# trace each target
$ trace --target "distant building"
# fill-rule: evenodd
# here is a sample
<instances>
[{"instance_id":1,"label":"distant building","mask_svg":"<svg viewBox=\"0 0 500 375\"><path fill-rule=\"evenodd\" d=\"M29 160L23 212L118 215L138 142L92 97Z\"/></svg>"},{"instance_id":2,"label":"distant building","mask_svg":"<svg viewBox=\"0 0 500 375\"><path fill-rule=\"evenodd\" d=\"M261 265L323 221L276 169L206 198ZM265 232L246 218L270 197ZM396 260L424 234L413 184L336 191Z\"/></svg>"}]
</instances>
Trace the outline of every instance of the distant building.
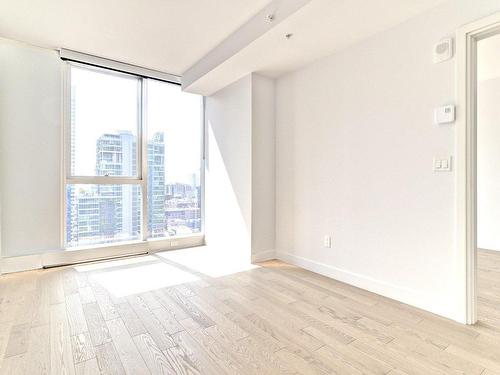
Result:
<instances>
[{"instance_id":1,"label":"distant building","mask_svg":"<svg viewBox=\"0 0 500 375\"><path fill-rule=\"evenodd\" d=\"M136 239L140 237L142 222L141 216L142 208L141 189L139 184L68 185L67 186L67 241L69 246L76 246ZM166 185L165 166L165 141L163 131L153 134L147 146L147 165L148 169L147 184L147 197L148 202L147 221L148 237L154 238L199 232L201 228L200 190L198 176L192 175L193 184L175 183ZM97 176L133 176L137 174L137 151L136 137L129 131L120 131L116 133L105 133L96 140L96 161L95 172ZM74 93L72 99L72 127L74 122ZM72 157L72 170L74 166L74 157Z\"/></svg>"},{"instance_id":2,"label":"distant building","mask_svg":"<svg viewBox=\"0 0 500 375\"><path fill-rule=\"evenodd\" d=\"M148 211L148 227L149 237L156 238L165 236L166 227L165 210L165 153L164 132L155 133L148 144L148 200L149 204Z\"/></svg>"},{"instance_id":3,"label":"distant building","mask_svg":"<svg viewBox=\"0 0 500 375\"><path fill-rule=\"evenodd\" d=\"M66 185L66 222L67 244L76 244L78 240L77 215L77 200L75 192L75 185ZM71 89L70 117L71 121L70 138L71 136L71 144L74 144L75 136L75 125L74 127L76 111L75 100L76 91L74 85ZM73 172L75 168L75 151L73 147L71 147L70 156L71 163L70 170Z\"/></svg>"},{"instance_id":4,"label":"distant building","mask_svg":"<svg viewBox=\"0 0 500 375\"><path fill-rule=\"evenodd\" d=\"M69 244L88 244L96 242L110 242L118 239L122 240L135 239L141 234L141 208L140 185L90 185L89 189L84 189L80 192L76 192L74 187L68 192L68 196L72 195L74 198L69 197L67 222L76 223L68 227L67 238ZM131 132L121 131L116 134L104 134L96 140L96 166L95 171L97 176L132 176L137 174L136 145L135 137Z\"/></svg>"},{"instance_id":5,"label":"distant building","mask_svg":"<svg viewBox=\"0 0 500 375\"><path fill-rule=\"evenodd\" d=\"M191 198L195 196L196 192L193 186L189 184L179 183L175 183L171 184L168 184L165 186L165 190L167 197L172 198Z\"/></svg>"}]
</instances>

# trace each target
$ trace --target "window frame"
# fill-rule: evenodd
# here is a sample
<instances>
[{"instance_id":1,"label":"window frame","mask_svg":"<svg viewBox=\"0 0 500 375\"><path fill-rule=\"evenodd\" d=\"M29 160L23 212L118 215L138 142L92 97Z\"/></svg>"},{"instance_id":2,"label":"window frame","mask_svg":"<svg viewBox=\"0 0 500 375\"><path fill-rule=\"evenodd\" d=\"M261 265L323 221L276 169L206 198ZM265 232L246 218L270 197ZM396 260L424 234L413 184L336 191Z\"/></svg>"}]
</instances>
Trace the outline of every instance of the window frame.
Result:
<instances>
[{"instance_id":1,"label":"window frame","mask_svg":"<svg viewBox=\"0 0 500 375\"><path fill-rule=\"evenodd\" d=\"M161 81L170 84L180 86L180 83L162 80L154 77L125 72L81 62L69 60L64 60L62 72L63 76L62 137L62 158L61 166L62 174L61 178L62 182L61 196L62 200L61 211L61 245L66 250L77 250L99 248L114 248L141 243L153 244L155 251L167 248L178 248L183 246L203 245L205 241L205 136L204 115L205 97L200 98L202 114L201 118L200 170L200 213L201 223L199 232L186 235L168 236L157 238L148 238L148 188L147 184L148 178L148 140L146 115L147 97L147 88L148 80ZM137 176L80 176L71 174L71 70L72 66L79 68L122 77L130 77L139 80L138 88L137 154ZM74 246L68 246L66 220L67 206L66 187L73 184L95 185L139 185L141 190L141 240L121 241L92 245ZM192 242L196 238L200 238L202 240Z\"/></svg>"},{"instance_id":2,"label":"window frame","mask_svg":"<svg viewBox=\"0 0 500 375\"><path fill-rule=\"evenodd\" d=\"M65 164L65 175L68 180L75 184L111 184L111 180L118 184L136 184L144 180L145 173L141 168L137 168L137 176L89 176L73 175L71 171L71 114L71 67L74 66L78 68L124 78L138 80L138 84L137 95L138 99L137 104L137 145L136 160L137 166L142 165L143 156L143 143L139 141L143 135L144 127L143 105L144 79L143 77L99 67L77 62L66 61L66 89L64 94L66 106L65 111L68 115L64 125L66 129L65 146L65 157L67 161Z\"/></svg>"}]
</instances>

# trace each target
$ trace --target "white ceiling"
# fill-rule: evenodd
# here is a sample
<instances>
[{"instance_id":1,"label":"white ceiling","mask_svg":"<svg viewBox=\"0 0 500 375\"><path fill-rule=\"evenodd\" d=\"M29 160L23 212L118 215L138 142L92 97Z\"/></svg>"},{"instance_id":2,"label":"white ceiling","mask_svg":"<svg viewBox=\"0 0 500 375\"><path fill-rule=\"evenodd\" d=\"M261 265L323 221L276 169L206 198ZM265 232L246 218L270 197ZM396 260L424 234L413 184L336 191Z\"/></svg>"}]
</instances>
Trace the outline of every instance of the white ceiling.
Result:
<instances>
[{"instance_id":1,"label":"white ceiling","mask_svg":"<svg viewBox=\"0 0 500 375\"><path fill-rule=\"evenodd\" d=\"M272 0L36 0L0 0L0 36L52 48L62 47L170 73L181 75ZM215 70L214 80L219 80L218 85L239 75L255 71L274 77L295 69L404 21L437 5L444 0L313 0L300 10L247 46L242 46L241 50ZM290 40L286 40L283 35L289 32L294 34Z\"/></svg>"},{"instance_id":2,"label":"white ceiling","mask_svg":"<svg viewBox=\"0 0 500 375\"><path fill-rule=\"evenodd\" d=\"M270 0L68 0L0 0L0 36L50 48L61 47L179 75L201 58L209 51L267 4Z\"/></svg>"},{"instance_id":3,"label":"white ceiling","mask_svg":"<svg viewBox=\"0 0 500 375\"><path fill-rule=\"evenodd\" d=\"M267 35L256 41L253 47L259 50L262 56L268 56L268 61L255 69L264 74L275 77L296 69L318 59L332 54L346 47L397 25L417 15L435 7L446 0L313 0L280 24ZM288 33L294 34L289 41L283 37Z\"/></svg>"},{"instance_id":4,"label":"white ceiling","mask_svg":"<svg viewBox=\"0 0 500 375\"><path fill-rule=\"evenodd\" d=\"M239 51L190 86L187 90L208 95L250 72L257 72L270 77L277 77L299 68L394 26L438 5L445 0L312 0L269 31L265 31L260 37L248 45L242 46ZM288 33L294 34L288 41L284 36Z\"/></svg>"}]
</instances>

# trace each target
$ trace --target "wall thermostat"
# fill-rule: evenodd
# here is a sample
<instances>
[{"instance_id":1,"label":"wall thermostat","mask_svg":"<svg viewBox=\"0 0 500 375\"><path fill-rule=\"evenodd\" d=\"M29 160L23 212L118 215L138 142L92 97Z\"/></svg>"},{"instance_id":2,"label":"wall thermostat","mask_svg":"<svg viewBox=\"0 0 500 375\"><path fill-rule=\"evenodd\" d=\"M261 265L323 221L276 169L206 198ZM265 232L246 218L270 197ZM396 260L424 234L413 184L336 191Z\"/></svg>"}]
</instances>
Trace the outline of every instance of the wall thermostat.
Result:
<instances>
[{"instance_id":1,"label":"wall thermostat","mask_svg":"<svg viewBox=\"0 0 500 375\"><path fill-rule=\"evenodd\" d=\"M433 59L434 63L438 63L451 59L453 55L453 39L451 38L447 38L440 41L436 44L435 43L433 54Z\"/></svg>"},{"instance_id":2,"label":"wall thermostat","mask_svg":"<svg viewBox=\"0 0 500 375\"><path fill-rule=\"evenodd\" d=\"M453 105L447 105L436 108L434 114L434 120L435 124L442 124L451 123L455 121L455 106Z\"/></svg>"}]
</instances>

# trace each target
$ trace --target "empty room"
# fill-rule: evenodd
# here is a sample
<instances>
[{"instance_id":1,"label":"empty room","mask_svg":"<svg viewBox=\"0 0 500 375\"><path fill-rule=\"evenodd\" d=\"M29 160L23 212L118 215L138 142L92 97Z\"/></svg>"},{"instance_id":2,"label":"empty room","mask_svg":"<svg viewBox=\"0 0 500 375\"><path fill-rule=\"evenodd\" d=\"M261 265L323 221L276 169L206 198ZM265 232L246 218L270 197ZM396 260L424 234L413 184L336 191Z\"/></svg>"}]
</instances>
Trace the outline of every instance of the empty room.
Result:
<instances>
[{"instance_id":1,"label":"empty room","mask_svg":"<svg viewBox=\"0 0 500 375\"><path fill-rule=\"evenodd\" d=\"M0 375L187 374L231 375L291 374L500 375L500 0L0 0Z\"/></svg>"}]
</instances>

